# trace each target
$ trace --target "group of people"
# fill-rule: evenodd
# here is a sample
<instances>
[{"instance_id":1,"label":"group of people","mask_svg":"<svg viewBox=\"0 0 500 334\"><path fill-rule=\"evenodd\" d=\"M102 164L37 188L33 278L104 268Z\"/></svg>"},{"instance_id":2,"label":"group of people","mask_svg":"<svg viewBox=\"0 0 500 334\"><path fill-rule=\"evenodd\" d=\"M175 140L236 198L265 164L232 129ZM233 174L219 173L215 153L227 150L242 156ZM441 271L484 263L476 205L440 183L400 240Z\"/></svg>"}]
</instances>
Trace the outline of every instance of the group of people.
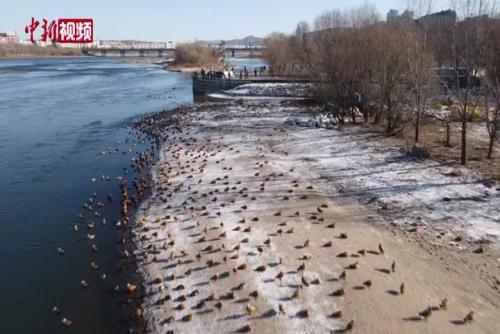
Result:
<instances>
[{"instance_id":1,"label":"group of people","mask_svg":"<svg viewBox=\"0 0 500 334\"><path fill-rule=\"evenodd\" d=\"M205 69L201 69L200 73L201 79L231 79L235 78L234 66L229 69L226 68L222 71L217 71L213 70L205 71ZM239 79L248 78L250 77L250 73L249 69L245 66L244 68L239 70ZM253 73L255 77L260 76L265 72L267 66L262 66L257 68L254 68ZM197 78L199 77L198 71L195 71L193 75Z\"/></svg>"}]
</instances>

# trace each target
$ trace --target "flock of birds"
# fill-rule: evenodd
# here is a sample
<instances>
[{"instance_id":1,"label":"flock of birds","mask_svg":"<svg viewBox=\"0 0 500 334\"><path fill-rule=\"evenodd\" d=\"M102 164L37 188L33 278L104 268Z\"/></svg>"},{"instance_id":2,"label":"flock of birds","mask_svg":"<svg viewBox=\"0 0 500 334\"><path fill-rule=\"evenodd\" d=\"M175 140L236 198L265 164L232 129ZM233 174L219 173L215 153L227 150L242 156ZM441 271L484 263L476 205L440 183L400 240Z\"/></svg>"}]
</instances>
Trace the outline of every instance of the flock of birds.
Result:
<instances>
[{"instance_id":1,"label":"flock of birds","mask_svg":"<svg viewBox=\"0 0 500 334\"><path fill-rule=\"evenodd\" d=\"M123 175L117 177L121 195L120 199L121 217L116 223L116 227L124 232L122 241L123 253L123 258L128 261L132 260L130 253L127 249L131 238L125 233L129 230L130 224L131 208L137 208L144 199L151 185L148 167L153 163L158 149L157 143L150 141L148 137L140 132L129 131L130 139L126 139L123 144L129 146L128 151L122 151L123 155L132 154L130 167L123 167ZM78 215L79 222L72 226L74 233L86 233L85 237L92 252L96 254L99 250L97 244L96 221L100 221L104 226L109 222L102 214L103 208L112 205L115 200L112 192L100 197L95 191L82 205L83 210ZM136 284L129 283L122 287L117 283L112 290L116 293L124 292L133 293L137 288ZM98 274L103 281L108 277L94 260L90 264L90 271ZM62 326L70 328L73 324L73 320L67 315L61 319ZM112 181L112 177L103 175L99 178L91 178L92 183ZM52 307L52 312L59 316L63 314L63 308L57 305ZM114 148L101 153L114 155L120 153L120 149ZM89 288L89 282L83 278L79 283L80 287L84 289ZM141 146L146 146L148 142L152 143L143 152L137 151L133 152L132 148L137 148ZM66 254L66 249L58 246L56 253L62 256ZM131 169L133 176L128 176ZM127 179L131 180L130 184Z\"/></svg>"},{"instance_id":2,"label":"flock of birds","mask_svg":"<svg viewBox=\"0 0 500 334\"><path fill-rule=\"evenodd\" d=\"M153 308L158 311L147 310L149 322L156 322L167 328L166 333L174 333L173 326L191 322L200 314L234 308L237 298L245 297L245 312L248 318L259 313L257 302L262 299L274 305L271 311L265 312L272 317L312 318L311 310L304 308L291 312L288 303L301 303L303 289L322 283L320 278L312 279L304 274L312 257L305 252L298 262L291 256L281 256L272 262L253 263L254 259L265 259L263 255L274 256L272 245L303 235L303 243L294 247L304 252L312 247L332 248L332 241L319 245L307 237L307 230L289 222L294 219L308 221L326 229L325 234L334 235L340 242L350 237L346 232L336 233L336 224L324 218L329 203L318 203L306 209L293 209L295 203L307 200L315 192L313 184L302 184L300 179L287 179L295 170L268 172L269 164L260 140L256 141L253 169L235 172L231 163L226 163L225 157L239 154L240 150L224 141L224 136L195 136L196 127L189 128L189 116L181 113L172 113L167 116L159 114L140 122L138 127L159 143L164 142L163 157L155 166L158 173L152 195L141 211L132 234L139 246L137 257L140 266L154 268L145 272L145 287ZM257 215L258 210L248 210L257 203L265 205L269 198L262 196L274 181L283 184L285 179L289 186L273 199L282 209L273 213L275 219L280 221L272 232L263 237L256 231L265 225L270 228L264 217ZM271 278L281 289L284 278L293 277L298 283L290 295L278 300L266 298L267 292L257 289L246 289L252 279L260 281ZM346 295L345 283L349 278L349 273L358 269L361 264L356 260L351 260L334 279L342 285L329 295L339 298ZM382 244L372 245L376 250L360 249L356 252L341 252L335 255L340 261L387 253ZM332 319L344 319L343 332L352 331L356 326L356 321L341 310L335 310L326 316ZM448 310L448 298L443 298L439 306L427 306L417 316L426 321L437 310ZM463 318L464 324L474 321L474 312L470 311ZM241 282L227 290L224 281L228 279ZM253 328L247 323L235 332L250 332ZM390 263L390 273L401 269L393 259ZM222 218L229 212L241 218L227 221ZM196 285L194 278L207 277L207 284ZM122 188L122 203L128 203L125 184ZM400 282L398 295L405 295L405 282ZM361 282L367 290L374 285L371 279ZM140 306L136 311L136 317L144 317L144 311ZM137 285L129 284L128 293L134 293ZM123 213L127 214L127 206L122 205ZM224 293L214 293L223 286ZM219 135L226 130L218 129ZM140 164L147 165L147 159Z\"/></svg>"}]
</instances>

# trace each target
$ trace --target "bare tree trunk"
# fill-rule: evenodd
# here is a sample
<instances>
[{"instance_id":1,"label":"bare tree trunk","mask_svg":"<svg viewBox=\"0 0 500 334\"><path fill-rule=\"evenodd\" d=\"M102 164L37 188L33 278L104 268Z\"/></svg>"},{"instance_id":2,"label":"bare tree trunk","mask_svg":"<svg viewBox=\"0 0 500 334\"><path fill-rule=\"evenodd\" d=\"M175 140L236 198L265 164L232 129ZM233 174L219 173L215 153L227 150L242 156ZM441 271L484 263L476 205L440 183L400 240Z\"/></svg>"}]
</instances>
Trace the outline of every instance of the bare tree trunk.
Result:
<instances>
[{"instance_id":1,"label":"bare tree trunk","mask_svg":"<svg viewBox=\"0 0 500 334\"><path fill-rule=\"evenodd\" d=\"M464 115L465 117L462 121L461 141L461 163L462 165L466 165L467 159L467 146L466 148L467 142L467 122L466 115Z\"/></svg>"},{"instance_id":2,"label":"bare tree trunk","mask_svg":"<svg viewBox=\"0 0 500 334\"><path fill-rule=\"evenodd\" d=\"M446 146L449 147L451 146L450 139L450 124L447 120L446 123Z\"/></svg>"},{"instance_id":3,"label":"bare tree trunk","mask_svg":"<svg viewBox=\"0 0 500 334\"><path fill-rule=\"evenodd\" d=\"M490 136L490 138L488 152L487 158L490 159L492 159L493 153L494 142L496 138L494 137L496 136Z\"/></svg>"},{"instance_id":4,"label":"bare tree trunk","mask_svg":"<svg viewBox=\"0 0 500 334\"><path fill-rule=\"evenodd\" d=\"M416 116L415 133L415 143L419 143L420 129L420 111L418 111Z\"/></svg>"}]
</instances>

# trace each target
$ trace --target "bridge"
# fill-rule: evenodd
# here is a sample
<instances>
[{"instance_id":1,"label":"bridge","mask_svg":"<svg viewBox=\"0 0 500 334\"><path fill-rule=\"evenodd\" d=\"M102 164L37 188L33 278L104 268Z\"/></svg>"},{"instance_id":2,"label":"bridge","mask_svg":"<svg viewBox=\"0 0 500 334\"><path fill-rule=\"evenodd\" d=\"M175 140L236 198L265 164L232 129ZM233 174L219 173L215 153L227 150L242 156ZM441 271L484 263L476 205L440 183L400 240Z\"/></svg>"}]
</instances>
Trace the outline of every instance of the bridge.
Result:
<instances>
[{"instance_id":1,"label":"bridge","mask_svg":"<svg viewBox=\"0 0 500 334\"><path fill-rule=\"evenodd\" d=\"M171 55L175 52L175 48L170 48L166 47L162 48L134 47L85 47L81 49L84 54L98 56L119 56L123 57L127 56L135 56L144 57L145 55L150 56L156 56L161 57Z\"/></svg>"},{"instance_id":2,"label":"bridge","mask_svg":"<svg viewBox=\"0 0 500 334\"><path fill-rule=\"evenodd\" d=\"M176 51L176 47L152 47L122 46L94 46L92 47L83 47L81 52L87 55L102 56L119 56L123 57L128 56L137 56L141 57L148 56L156 56L160 57L167 56L172 56ZM235 56L235 52L255 52L259 53L263 51L264 47L246 46L226 46L217 48L222 52L230 52L233 57Z\"/></svg>"}]
</instances>

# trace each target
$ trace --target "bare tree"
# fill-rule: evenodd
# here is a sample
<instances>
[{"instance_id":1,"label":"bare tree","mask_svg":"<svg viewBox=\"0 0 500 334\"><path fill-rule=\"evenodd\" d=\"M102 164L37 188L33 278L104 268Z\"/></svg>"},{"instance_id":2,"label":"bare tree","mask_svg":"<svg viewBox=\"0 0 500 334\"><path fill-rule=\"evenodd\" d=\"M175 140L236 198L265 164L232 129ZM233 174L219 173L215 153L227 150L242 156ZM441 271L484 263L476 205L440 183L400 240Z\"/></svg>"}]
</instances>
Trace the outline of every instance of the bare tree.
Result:
<instances>
[{"instance_id":1,"label":"bare tree","mask_svg":"<svg viewBox=\"0 0 500 334\"><path fill-rule=\"evenodd\" d=\"M443 79L443 83L448 85L449 90L453 95L458 105L458 113L462 124L461 135L461 164L465 165L467 161L467 126L469 121L481 100L479 89L478 72L481 67L481 62L485 48L485 41L487 34L487 26L485 22L492 13L493 4L485 0L457 0L453 2L457 11L461 17L461 21L454 27L451 42L449 46L450 56L450 65L454 75L454 79L451 84Z\"/></svg>"},{"instance_id":2,"label":"bare tree","mask_svg":"<svg viewBox=\"0 0 500 334\"><path fill-rule=\"evenodd\" d=\"M414 139L415 143L419 143L421 119L425 113L429 100L435 91L434 73L433 69L434 57L429 35L430 35L430 26L413 21L403 22L404 29L406 57L408 72L409 87L413 97L415 120L415 134ZM408 1L408 7L416 16L420 17L430 13L432 9L432 0Z\"/></svg>"},{"instance_id":3,"label":"bare tree","mask_svg":"<svg viewBox=\"0 0 500 334\"><path fill-rule=\"evenodd\" d=\"M290 52L290 40L288 36L284 34L280 33L273 33L265 40L265 47L264 56L270 68L271 74L276 75L286 75L289 73L291 62L289 58Z\"/></svg>"},{"instance_id":4,"label":"bare tree","mask_svg":"<svg viewBox=\"0 0 500 334\"><path fill-rule=\"evenodd\" d=\"M400 25L395 24L382 27L378 42L378 47L375 52L377 60L376 64L375 81L378 93L377 95L379 107L385 120L385 126L387 134L394 134L400 132L408 121L411 120L411 113L409 110L409 104L408 97L409 91L407 79L407 64L404 49L402 48L404 36L400 33L401 29Z\"/></svg>"},{"instance_id":5,"label":"bare tree","mask_svg":"<svg viewBox=\"0 0 500 334\"><path fill-rule=\"evenodd\" d=\"M498 141L498 137L500 133L500 24L497 20L493 22L491 22L492 26L489 30L484 61L485 72L484 79L484 83L486 87L485 102L485 119L489 137L489 142L487 158L490 159L493 157L493 152L495 141Z\"/></svg>"}]
</instances>

